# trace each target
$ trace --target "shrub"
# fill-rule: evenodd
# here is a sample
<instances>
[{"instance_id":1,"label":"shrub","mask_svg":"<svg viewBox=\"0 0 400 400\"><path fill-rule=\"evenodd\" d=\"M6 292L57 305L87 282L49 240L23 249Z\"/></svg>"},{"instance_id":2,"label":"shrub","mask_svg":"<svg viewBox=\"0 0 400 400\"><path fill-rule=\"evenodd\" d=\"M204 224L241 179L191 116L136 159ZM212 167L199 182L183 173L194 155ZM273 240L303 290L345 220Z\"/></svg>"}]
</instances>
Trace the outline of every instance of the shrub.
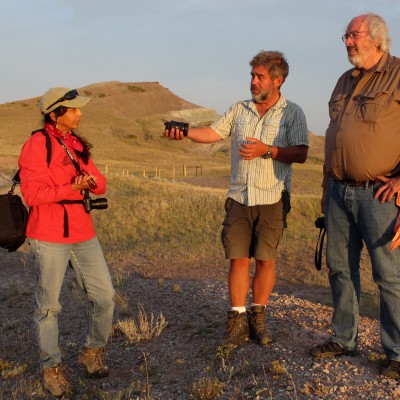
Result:
<instances>
[{"instance_id":1,"label":"shrub","mask_svg":"<svg viewBox=\"0 0 400 400\"><path fill-rule=\"evenodd\" d=\"M191 391L191 398L198 400L209 400L216 399L222 396L223 392L223 383L219 382L218 378L213 378L205 377L192 384Z\"/></svg>"},{"instance_id":2,"label":"shrub","mask_svg":"<svg viewBox=\"0 0 400 400\"><path fill-rule=\"evenodd\" d=\"M146 91L142 88L138 86L132 85L128 85L128 90L131 91L141 93L141 92L145 92Z\"/></svg>"},{"instance_id":3,"label":"shrub","mask_svg":"<svg viewBox=\"0 0 400 400\"><path fill-rule=\"evenodd\" d=\"M117 321L116 328L120 330L127 338L127 344L131 345L143 341L148 340L155 337L158 337L166 326L167 326L167 322L164 317L162 313L161 313L156 320L154 316L151 312L149 319L142 305L138 304L138 311L137 320L132 319L120 320Z\"/></svg>"}]
</instances>

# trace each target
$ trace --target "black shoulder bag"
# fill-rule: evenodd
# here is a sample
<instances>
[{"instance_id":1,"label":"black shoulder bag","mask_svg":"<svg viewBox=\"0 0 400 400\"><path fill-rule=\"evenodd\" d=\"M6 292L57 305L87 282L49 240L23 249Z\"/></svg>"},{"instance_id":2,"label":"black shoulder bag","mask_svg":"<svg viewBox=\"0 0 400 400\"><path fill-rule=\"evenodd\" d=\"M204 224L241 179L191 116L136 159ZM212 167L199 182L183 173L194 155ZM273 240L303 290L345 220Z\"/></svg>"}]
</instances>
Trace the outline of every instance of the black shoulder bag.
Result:
<instances>
[{"instance_id":1,"label":"black shoulder bag","mask_svg":"<svg viewBox=\"0 0 400 400\"><path fill-rule=\"evenodd\" d=\"M13 185L8 193L0 196L0 247L8 250L8 252L15 252L25 241L26 236L25 236L29 213L26 207L23 203L21 197L14 193L15 186L19 183L14 176L13 181Z\"/></svg>"}]
</instances>

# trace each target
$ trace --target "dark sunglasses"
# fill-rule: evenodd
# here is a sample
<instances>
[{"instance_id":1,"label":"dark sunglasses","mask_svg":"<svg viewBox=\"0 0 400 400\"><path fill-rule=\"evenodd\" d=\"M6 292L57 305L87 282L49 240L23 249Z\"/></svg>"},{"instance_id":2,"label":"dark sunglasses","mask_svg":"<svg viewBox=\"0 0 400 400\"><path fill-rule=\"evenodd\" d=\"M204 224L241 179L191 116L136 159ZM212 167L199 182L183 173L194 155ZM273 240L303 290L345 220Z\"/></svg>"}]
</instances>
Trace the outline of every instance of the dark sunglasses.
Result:
<instances>
[{"instance_id":1,"label":"dark sunglasses","mask_svg":"<svg viewBox=\"0 0 400 400\"><path fill-rule=\"evenodd\" d=\"M75 89L72 90L68 92L63 96L54 102L46 108L46 111L50 109L53 106L58 103L60 103L66 100L72 100L79 96L78 91Z\"/></svg>"}]
</instances>

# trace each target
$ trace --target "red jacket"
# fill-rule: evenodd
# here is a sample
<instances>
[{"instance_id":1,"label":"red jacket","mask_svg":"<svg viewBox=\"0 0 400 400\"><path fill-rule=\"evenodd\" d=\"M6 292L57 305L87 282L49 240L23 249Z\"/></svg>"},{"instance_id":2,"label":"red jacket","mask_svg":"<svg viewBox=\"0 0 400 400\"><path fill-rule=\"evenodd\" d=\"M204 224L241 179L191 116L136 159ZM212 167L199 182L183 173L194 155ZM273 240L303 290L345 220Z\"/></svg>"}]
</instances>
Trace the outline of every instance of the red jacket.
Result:
<instances>
[{"instance_id":1,"label":"red jacket","mask_svg":"<svg viewBox=\"0 0 400 400\"><path fill-rule=\"evenodd\" d=\"M62 200L82 200L84 196L81 192L72 190L72 183L77 172L70 158L64 149L52 134L49 134L52 146L52 156L48 167L46 160L47 153L45 136L40 132L31 136L24 145L18 162L20 170L21 186L21 191L26 203L30 208L30 213L26 235L29 238L58 243L73 243L91 240L95 235L92 219L89 213L86 213L82 204L56 204ZM86 166L73 152L75 157L86 171L97 177L97 188L90 191L97 195L104 194L106 190L106 179L95 166L91 158ZM69 236L64 238L64 207L68 214Z\"/></svg>"}]
</instances>

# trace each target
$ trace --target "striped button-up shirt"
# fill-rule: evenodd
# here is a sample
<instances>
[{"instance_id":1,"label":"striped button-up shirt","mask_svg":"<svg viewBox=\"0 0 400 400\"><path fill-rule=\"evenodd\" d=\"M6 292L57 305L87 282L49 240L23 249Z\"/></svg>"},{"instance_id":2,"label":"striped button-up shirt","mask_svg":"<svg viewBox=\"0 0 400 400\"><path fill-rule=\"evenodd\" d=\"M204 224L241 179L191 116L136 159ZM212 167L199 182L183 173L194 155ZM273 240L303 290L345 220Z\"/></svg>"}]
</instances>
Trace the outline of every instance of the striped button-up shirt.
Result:
<instances>
[{"instance_id":1,"label":"striped button-up shirt","mask_svg":"<svg viewBox=\"0 0 400 400\"><path fill-rule=\"evenodd\" d=\"M212 129L224 139L230 136L232 140L231 159L231 180L228 196L238 202L248 206L271 204L278 202L284 190L290 191L292 169L291 164L284 163L273 159L265 159L258 157L252 160L244 160L239 153L239 149L248 137L256 138L271 146L285 147L303 145L308 146L308 133L305 115L299 106L287 100L282 94L278 101L260 118L253 100L239 102L235 104L217 121L211 125Z\"/></svg>"}]
</instances>

